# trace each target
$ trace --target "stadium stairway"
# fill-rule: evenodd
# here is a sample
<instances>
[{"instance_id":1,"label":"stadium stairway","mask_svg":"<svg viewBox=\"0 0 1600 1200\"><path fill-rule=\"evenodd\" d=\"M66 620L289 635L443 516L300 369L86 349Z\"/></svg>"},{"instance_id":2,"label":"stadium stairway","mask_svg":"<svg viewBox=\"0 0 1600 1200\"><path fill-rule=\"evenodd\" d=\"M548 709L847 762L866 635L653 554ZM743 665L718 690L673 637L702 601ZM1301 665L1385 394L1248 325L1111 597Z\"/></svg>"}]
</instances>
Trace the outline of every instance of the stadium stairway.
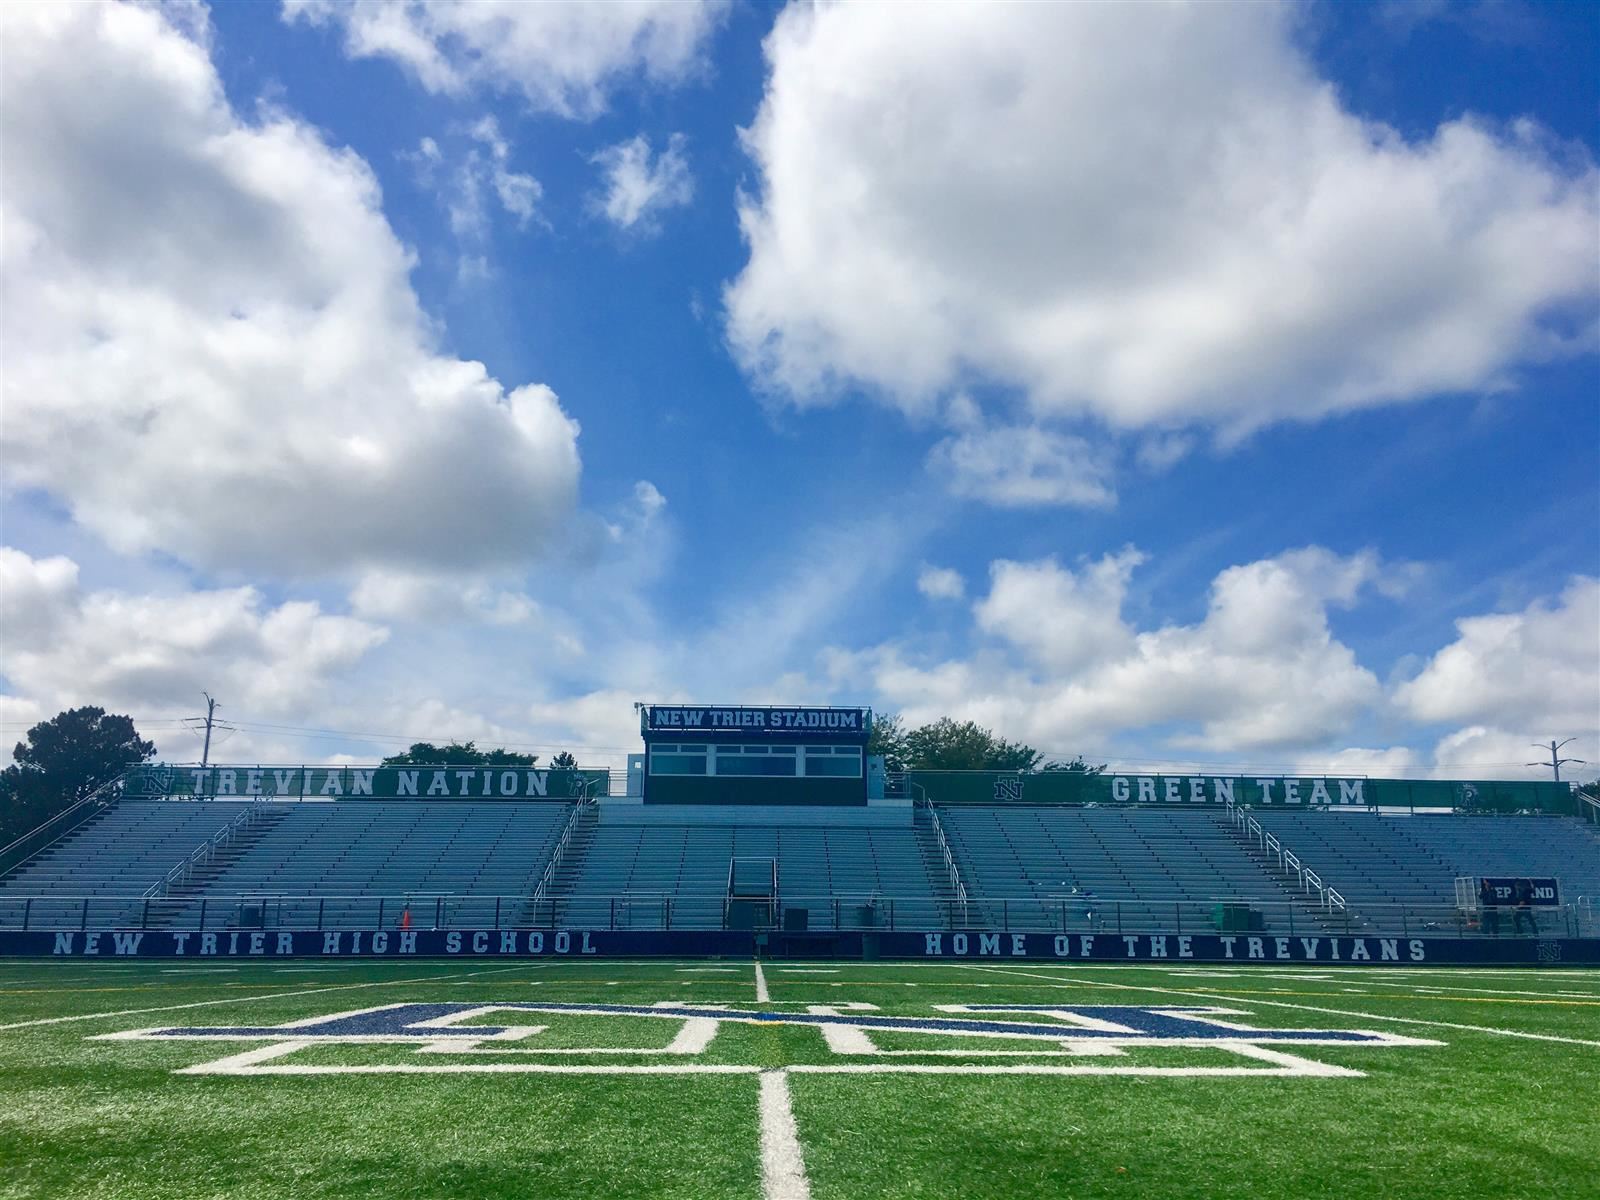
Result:
<instances>
[{"instance_id":1,"label":"stadium stairway","mask_svg":"<svg viewBox=\"0 0 1600 1200\"><path fill-rule=\"evenodd\" d=\"M1315 893L1300 886L1290 871L1279 863L1278 857L1261 845L1223 813L1216 813L1215 818L1248 856L1259 865L1264 873L1277 881L1284 894L1284 902L1294 913L1292 924L1298 927L1332 933L1376 930L1376 926L1358 913L1331 911ZM1302 862L1321 878L1321 873L1314 863ZM1294 846L1285 844L1284 848L1300 858L1300 853ZM1324 879L1324 886L1329 885L1331 881Z\"/></svg>"},{"instance_id":2,"label":"stadium stairway","mask_svg":"<svg viewBox=\"0 0 1600 1200\"><path fill-rule=\"evenodd\" d=\"M228 842L216 850L208 861L197 865L185 881L172 884L152 902L147 911L147 924L154 928L177 927L208 893L216 890L218 881L252 848L289 815L287 806L279 804L255 805L250 822L238 828Z\"/></svg>"},{"instance_id":3,"label":"stadium stairway","mask_svg":"<svg viewBox=\"0 0 1600 1200\"><path fill-rule=\"evenodd\" d=\"M958 897L935 832L931 807L919 804L913 810L913 832L927 877L940 912L944 916L941 925L955 925L958 921ZM956 869L959 878L959 865Z\"/></svg>"},{"instance_id":4,"label":"stadium stairway","mask_svg":"<svg viewBox=\"0 0 1600 1200\"><path fill-rule=\"evenodd\" d=\"M521 923L531 926L555 926L558 913L563 913L570 894L571 881L580 870L594 843L598 807L594 802L577 805L571 817L572 826L569 838L560 860L550 872L542 894L531 896L520 911Z\"/></svg>"}]
</instances>

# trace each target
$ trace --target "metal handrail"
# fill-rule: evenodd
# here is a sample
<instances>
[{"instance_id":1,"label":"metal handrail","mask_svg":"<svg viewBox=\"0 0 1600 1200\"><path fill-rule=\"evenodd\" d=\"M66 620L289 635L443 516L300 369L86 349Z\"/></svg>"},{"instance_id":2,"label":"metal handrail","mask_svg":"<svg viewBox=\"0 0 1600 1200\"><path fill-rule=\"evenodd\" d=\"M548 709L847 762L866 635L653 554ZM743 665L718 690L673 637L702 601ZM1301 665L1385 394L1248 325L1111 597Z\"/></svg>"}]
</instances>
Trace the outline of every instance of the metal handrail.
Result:
<instances>
[{"instance_id":1,"label":"metal handrail","mask_svg":"<svg viewBox=\"0 0 1600 1200\"><path fill-rule=\"evenodd\" d=\"M0 876L7 874L55 844L60 838L88 820L98 810L107 807L121 798L120 788L131 767L96 788L87 795L0 848ZM30 851L18 854L18 848L42 835L44 839ZM76 821L67 820L75 814L79 814Z\"/></svg>"},{"instance_id":2,"label":"metal handrail","mask_svg":"<svg viewBox=\"0 0 1600 1200\"><path fill-rule=\"evenodd\" d=\"M167 896L174 884L188 882L198 867L209 864L216 856L217 851L229 845L238 832L254 823L261 811L261 802L257 801L249 806L225 826L203 842L181 862L143 893L143 898L154 898Z\"/></svg>"},{"instance_id":3,"label":"metal handrail","mask_svg":"<svg viewBox=\"0 0 1600 1200\"><path fill-rule=\"evenodd\" d=\"M923 803L930 817L937 844L941 851L955 898L960 907L962 919L964 923L968 916L968 893L960 874L956 860L935 809L931 802L924 798ZM924 791L920 785L913 783L912 786Z\"/></svg>"},{"instance_id":4,"label":"metal handrail","mask_svg":"<svg viewBox=\"0 0 1600 1200\"><path fill-rule=\"evenodd\" d=\"M575 826L581 815L593 801L585 790L573 805L564 823L560 836L543 873L535 888L532 899L534 906L545 898L546 892L564 858L565 853L575 831Z\"/></svg>"},{"instance_id":5,"label":"metal handrail","mask_svg":"<svg viewBox=\"0 0 1600 1200\"><path fill-rule=\"evenodd\" d=\"M1255 839L1265 853L1274 856L1281 870L1294 876L1304 895L1315 893L1320 907L1330 914L1336 911L1347 913L1347 902L1340 892L1329 886L1299 857L1282 844L1281 840L1262 826L1259 820L1231 798L1224 802L1230 821L1243 832L1247 840Z\"/></svg>"}]
</instances>

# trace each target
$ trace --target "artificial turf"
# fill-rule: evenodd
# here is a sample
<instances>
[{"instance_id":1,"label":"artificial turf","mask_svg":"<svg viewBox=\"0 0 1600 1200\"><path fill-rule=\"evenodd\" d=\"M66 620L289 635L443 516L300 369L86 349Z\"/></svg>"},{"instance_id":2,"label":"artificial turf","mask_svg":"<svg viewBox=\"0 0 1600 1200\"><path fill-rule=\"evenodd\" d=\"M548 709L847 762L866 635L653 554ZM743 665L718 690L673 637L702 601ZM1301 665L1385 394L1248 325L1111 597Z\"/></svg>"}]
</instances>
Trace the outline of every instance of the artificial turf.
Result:
<instances>
[{"instance_id":1,"label":"artificial turf","mask_svg":"<svg viewBox=\"0 0 1600 1200\"><path fill-rule=\"evenodd\" d=\"M0 961L0 1197L613 1197L756 1198L764 1194L756 1069L801 1068L786 1074L811 1197L821 1200L887 1197L1485 1197L1600 1197L1600 972L1357 968L1229 968L823 963L764 963L767 1000L759 1004L753 963L580 961L263 963L53 962ZM398 1003L490 1004L727 1005L738 1011L801 1013L816 1005L872 1004L874 1015L942 1017L937 1005L1031 1005L1043 1010L1112 1005L1229 1007L1254 1028L1374 1029L1440 1044L1276 1046L1362 1074L1335 1077L1116 1075L806 1073L839 1062L953 1067L1074 1063L1143 1067L1262 1066L1213 1045L1139 1046L1112 1058L1061 1058L1058 1044L890 1031L873 1035L885 1058L836 1053L815 1026L725 1021L702 1051L663 1055L681 1021L563 1011L469 1016L469 1024L545 1026L538 1035L469 1052L419 1053L414 1045L317 1043L272 1062L301 1068L537 1062L572 1067L683 1064L743 1068L749 1073L619 1074L461 1073L195 1075L176 1072L265 1045L265 1041L98 1040L98 1035L167 1026L266 1026ZM613 1054L540 1053L589 1047Z\"/></svg>"}]
</instances>

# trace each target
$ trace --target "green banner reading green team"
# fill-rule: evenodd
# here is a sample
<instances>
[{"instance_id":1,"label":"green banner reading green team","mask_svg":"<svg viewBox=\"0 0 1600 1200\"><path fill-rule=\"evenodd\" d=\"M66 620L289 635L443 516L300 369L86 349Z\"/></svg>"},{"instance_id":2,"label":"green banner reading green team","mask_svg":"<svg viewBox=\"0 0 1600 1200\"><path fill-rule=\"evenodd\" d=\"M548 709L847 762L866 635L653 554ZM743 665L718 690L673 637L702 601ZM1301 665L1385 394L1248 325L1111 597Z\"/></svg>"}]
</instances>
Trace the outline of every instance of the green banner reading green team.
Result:
<instances>
[{"instance_id":1,"label":"green banner reading green team","mask_svg":"<svg viewBox=\"0 0 1600 1200\"><path fill-rule=\"evenodd\" d=\"M287 799L410 799L515 800L538 799L567 800L606 794L608 776L605 770L483 766L398 767L232 766L195 767L151 765L134 768L125 779L125 795L169 798L202 797L215 798L260 797Z\"/></svg>"},{"instance_id":2,"label":"green banner reading green team","mask_svg":"<svg viewBox=\"0 0 1600 1200\"><path fill-rule=\"evenodd\" d=\"M1024 773L911 771L906 777L935 803L995 804L999 803L1135 805L1237 804L1273 807L1334 807L1369 806L1434 808L1504 812L1529 811L1574 812L1574 797L1567 784L1533 781L1466 781L1378 779L1369 777L1160 775L1116 774L1087 775L1065 772Z\"/></svg>"}]
</instances>

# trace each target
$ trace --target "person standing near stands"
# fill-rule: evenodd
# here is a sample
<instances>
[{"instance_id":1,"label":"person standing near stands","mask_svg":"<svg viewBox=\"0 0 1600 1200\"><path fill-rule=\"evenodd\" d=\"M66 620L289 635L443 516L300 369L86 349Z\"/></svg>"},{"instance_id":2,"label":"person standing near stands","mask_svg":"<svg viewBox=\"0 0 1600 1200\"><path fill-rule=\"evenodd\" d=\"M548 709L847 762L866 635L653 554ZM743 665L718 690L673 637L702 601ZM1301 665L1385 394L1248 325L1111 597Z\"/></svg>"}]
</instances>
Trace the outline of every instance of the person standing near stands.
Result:
<instances>
[{"instance_id":1,"label":"person standing near stands","mask_svg":"<svg viewBox=\"0 0 1600 1200\"><path fill-rule=\"evenodd\" d=\"M1480 927L1485 934L1498 936L1499 918L1497 901L1495 890L1487 879L1482 879L1480 883L1479 897L1480 913Z\"/></svg>"},{"instance_id":2,"label":"person standing near stands","mask_svg":"<svg viewBox=\"0 0 1600 1200\"><path fill-rule=\"evenodd\" d=\"M1532 907L1533 891L1531 879L1517 879L1513 886L1513 895L1515 907L1514 916L1514 934L1521 934L1524 921L1528 924L1530 934L1537 936L1538 930Z\"/></svg>"}]
</instances>

